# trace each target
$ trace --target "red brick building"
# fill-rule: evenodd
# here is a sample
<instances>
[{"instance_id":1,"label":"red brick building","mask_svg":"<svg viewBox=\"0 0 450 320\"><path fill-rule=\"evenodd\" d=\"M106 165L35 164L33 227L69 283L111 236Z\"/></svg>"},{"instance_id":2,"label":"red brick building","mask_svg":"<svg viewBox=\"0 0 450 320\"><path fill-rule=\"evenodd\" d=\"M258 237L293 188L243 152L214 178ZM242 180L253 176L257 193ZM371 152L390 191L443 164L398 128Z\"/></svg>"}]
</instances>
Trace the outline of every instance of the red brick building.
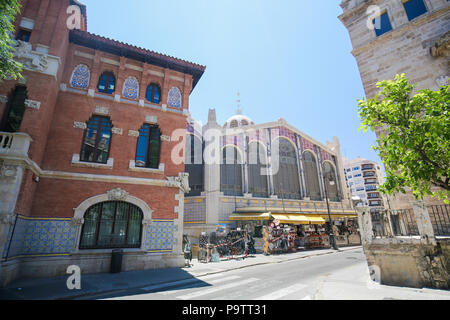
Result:
<instances>
[{"instance_id":1,"label":"red brick building","mask_svg":"<svg viewBox=\"0 0 450 320\"><path fill-rule=\"evenodd\" d=\"M173 135L176 130L185 130L189 106L189 96L205 70L203 66L95 35L87 31L86 7L75 0L23 0L21 14L15 19L17 44L15 58L24 64L24 79L0 82L0 256L0 284L4 285L19 277L65 275L68 265L79 265L83 273L108 272L112 249L120 248L124 250L123 270L179 266L184 263L181 254L184 194L188 187L184 164L171 160L172 149L181 143ZM70 30L74 22L79 24L79 29Z\"/></svg>"}]
</instances>

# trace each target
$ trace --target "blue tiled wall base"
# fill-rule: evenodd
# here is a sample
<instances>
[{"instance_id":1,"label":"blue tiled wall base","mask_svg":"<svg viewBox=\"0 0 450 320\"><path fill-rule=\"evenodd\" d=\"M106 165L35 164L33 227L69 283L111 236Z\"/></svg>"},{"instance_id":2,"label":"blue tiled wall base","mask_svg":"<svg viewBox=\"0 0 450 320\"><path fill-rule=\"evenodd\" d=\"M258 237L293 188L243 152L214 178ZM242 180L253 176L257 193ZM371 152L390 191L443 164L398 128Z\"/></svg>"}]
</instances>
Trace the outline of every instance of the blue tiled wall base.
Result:
<instances>
[{"instance_id":1,"label":"blue tiled wall base","mask_svg":"<svg viewBox=\"0 0 450 320\"><path fill-rule=\"evenodd\" d=\"M175 225L173 221L153 221L151 225L147 227L144 231L144 235L145 239L144 246L145 251L150 252L172 252L175 241L175 232L179 229Z\"/></svg>"},{"instance_id":2,"label":"blue tiled wall base","mask_svg":"<svg viewBox=\"0 0 450 320\"><path fill-rule=\"evenodd\" d=\"M54 255L67 254L74 250L76 238L76 228L70 224L70 219L30 219L19 217L17 220L9 247L8 260L18 256Z\"/></svg>"}]
</instances>

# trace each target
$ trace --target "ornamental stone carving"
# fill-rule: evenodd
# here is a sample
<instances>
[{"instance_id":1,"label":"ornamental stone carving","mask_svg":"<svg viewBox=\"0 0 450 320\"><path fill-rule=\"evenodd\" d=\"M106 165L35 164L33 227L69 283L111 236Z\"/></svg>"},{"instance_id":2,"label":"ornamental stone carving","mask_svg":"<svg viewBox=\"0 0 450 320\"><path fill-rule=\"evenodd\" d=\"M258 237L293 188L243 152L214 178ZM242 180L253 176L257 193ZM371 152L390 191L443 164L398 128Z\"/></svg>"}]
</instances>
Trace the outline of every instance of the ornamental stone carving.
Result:
<instances>
[{"instance_id":1,"label":"ornamental stone carving","mask_svg":"<svg viewBox=\"0 0 450 320\"><path fill-rule=\"evenodd\" d=\"M180 189L183 193L187 193L190 192L189 181L188 179L190 174L182 172L184 173L179 173L178 177L167 177L167 181L168 180L166 185L169 187L176 187Z\"/></svg>"},{"instance_id":2,"label":"ornamental stone carving","mask_svg":"<svg viewBox=\"0 0 450 320\"><path fill-rule=\"evenodd\" d=\"M449 31L438 40L435 43L430 49L430 52L433 57L446 57L450 56L450 31Z\"/></svg>"},{"instance_id":3,"label":"ornamental stone carving","mask_svg":"<svg viewBox=\"0 0 450 320\"><path fill-rule=\"evenodd\" d=\"M85 129L87 128L87 124L83 122L80 122L74 121L73 127L77 129Z\"/></svg>"},{"instance_id":4,"label":"ornamental stone carving","mask_svg":"<svg viewBox=\"0 0 450 320\"><path fill-rule=\"evenodd\" d=\"M123 129L121 128L112 128L111 130L113 134L120 135L124 134L123 133Z\"/></svg>"},{"instance_id":5,"label":"ornamental stone carving","mask_svg":"<svg viewBox=\"0 0 450 320\"><path fill-rule=\"evenodd\" d=\"M437 83L439 87L444 86L450 85L449 84L449 78L450 80L449 76L441 76L436 79L436 83Z\"/></svg>"},{"instance_id":6,"label":"ornamental stone carving","mask_svg":"<svg viewBox=\"0 0 450 320\"><path fill-rule=\"evenodd\" d=\"M109 108L107 107L96 106L94 112L95 113L101 115L109 115Z\"/></svg>"},{"instance_id":7,"label":"ornamental stone carving","mask_svg":"<svg viewBox=\"0 0 450 320\"><path fill-rule=\"evenodd\" d=\"M73 217L70 222L71 226L75 226L75 227L83 225L84 221L84 219L83 218Z\"/></svg>"},{"instance_id":8,"label":"ornamental stone carving","mask_svg":"<svg viewBox=\"0 0 450 320\"><path fill-rule=\"evenodd\" d=\"M39 110L41 105L41 102L37 101L29 100L25 100L25 105L26 107L35 109Z\"/></svg>"},{"instance_id":9,"label":"ornamental stone carving","mask_svg":"<svg viewBox=\"0 0 450 320\"><path fill-rule=\"evenodd\" d=\"M129 136L135 137L139 137L139 131L131 130L129 130L128 133Z\"/></svg>"},{"instance_id":10,"label":"ornamental stone carving","mask_svg":"<svg viewBox=\"0 0 450 320\"><path fill-rule=\"evenodd\" d=\"M9 213L11 214L0 214L0 224L3 224L12 226L14 224L16 216L16 214Z\"/></svg>"},{"instance_id":11,"label":"ornamental stone carving","mask_svg":"<svg viewBox=\"0 0 450 320\"><path fill-rule=\"evenodd\" d=\"M32 45L29 43L23 41L17 40L15 46L14 56L17 60L23 64L24 68L29 70L34 71L42 72L48 70L48 63L47 56L42 54L37 53L32 51Z\"/></svg>"},{"instance_id":12,"label":"ornamental stone carving","mask_svg":"<svg viewBox=\"0 0 450 320\"><path fill-rule=\"evenodd\" d=\"M13 179L16 177L17 173L17 169L15 166L2 164L0 168L0 178L5 179Z\"/></svg>"},{"instance_id":13,"label":"ornamental stone carving","mask_svg":"<svg viewBox=\"0 0 450 320\"><path fill-rule=\"evenodd\" d=\"M169 141L171 141L171 137L166 135L161 135L161 141L171 142Z\"/></svg>"},{"instance_id":14,"label":"ornamental stone carving","mask_svg":"<svg viewBox=\"0 0 450 320\"><path fill-rule=\"evenodd\" d=\"M109 200L126 201L126 200L129 195L129 193L122 189L118 188L117 188L107 192L108 198Z\"/></svg>"}]
</instances>

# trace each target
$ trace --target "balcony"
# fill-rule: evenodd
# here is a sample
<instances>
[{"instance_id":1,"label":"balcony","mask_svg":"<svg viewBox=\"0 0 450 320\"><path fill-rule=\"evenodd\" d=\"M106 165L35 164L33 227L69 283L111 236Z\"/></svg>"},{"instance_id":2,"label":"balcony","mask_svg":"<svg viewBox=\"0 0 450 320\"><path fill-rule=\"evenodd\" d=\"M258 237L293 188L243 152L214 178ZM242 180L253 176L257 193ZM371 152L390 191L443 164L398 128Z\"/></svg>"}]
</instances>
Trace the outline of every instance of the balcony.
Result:
<instances>
[{"instance_id":1,"label":"balcony","mask_svg":"<svg viewBox=\"0 0 450 320\"><path fill-rule=\"evenodd\" d=\"M369 201L369 206L371 207L378 206L382 206L382 202L380 201Z\"/></svg>"},{"instance_id":2,"label":"balcony","mask_svg":"<svg viewBox=\"0 0 450 320\"><path fill-rule=\"evenodd\" d=\"M367 195L367 198L370 199L381 199L381 197L379 193L371 193Z\"/></svg>"},{"instance_id":3,"label":"balcony","mask_svg":"<svg viewBox=\"0 0 450 320\"><path fill-rule=\"evenodd\" d=\"M370 172L370 171L368 172L364 172L363 177L374 177L376 175L375 172Z\"/></svg>"},{"instance_id":4,"label":"balcony","mask_svg":"<svg viewBox=\"0 0 450 320\"><path fill-rule=\"evenodd\" d=\"M365 185L373 184L377 184L377 179L366 179L365 181Z\"/></svg>"},{"instance_id":5,"label":"balcony","mask_svg":"<svg viewBox=\"0 0 450 320\"><path fill-rule=\"evenodd\" d=\"M28 153L30 145L32 138L28 134L24 133L14 133L0 132L0 158L28 158Z\"/></svg>"},{"instance_id":6,"label":"balcony","mask_svg":"<svg viewBox=\"0 0 450 320\"><path fill-rule=\"evenodd\" d=\"M374 165L370 164L365 164L367 165L362 165L361 168L362 171L369 170L375 170Z\"/></svg>"}]
</instances>

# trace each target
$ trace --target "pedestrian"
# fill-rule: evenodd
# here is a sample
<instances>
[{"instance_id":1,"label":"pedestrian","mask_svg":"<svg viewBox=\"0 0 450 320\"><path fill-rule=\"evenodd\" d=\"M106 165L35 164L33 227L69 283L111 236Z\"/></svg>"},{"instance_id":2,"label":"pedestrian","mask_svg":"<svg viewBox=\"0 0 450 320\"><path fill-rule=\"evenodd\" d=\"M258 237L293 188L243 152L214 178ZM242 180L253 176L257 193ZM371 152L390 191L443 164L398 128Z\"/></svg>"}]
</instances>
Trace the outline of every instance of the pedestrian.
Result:
<instances>
[{"instance_id":1,"label":"pedestrian","mask_svg":"<svg viewBox=\"0 0 450 320\"><path fill-rule=\"evenodd\" d=\"M192 256L192 248L189 240L187 236L185 236L184 256L185 261L185 265L186 267L190 267L191 266Z\"/></svg>"}]
</instances>

